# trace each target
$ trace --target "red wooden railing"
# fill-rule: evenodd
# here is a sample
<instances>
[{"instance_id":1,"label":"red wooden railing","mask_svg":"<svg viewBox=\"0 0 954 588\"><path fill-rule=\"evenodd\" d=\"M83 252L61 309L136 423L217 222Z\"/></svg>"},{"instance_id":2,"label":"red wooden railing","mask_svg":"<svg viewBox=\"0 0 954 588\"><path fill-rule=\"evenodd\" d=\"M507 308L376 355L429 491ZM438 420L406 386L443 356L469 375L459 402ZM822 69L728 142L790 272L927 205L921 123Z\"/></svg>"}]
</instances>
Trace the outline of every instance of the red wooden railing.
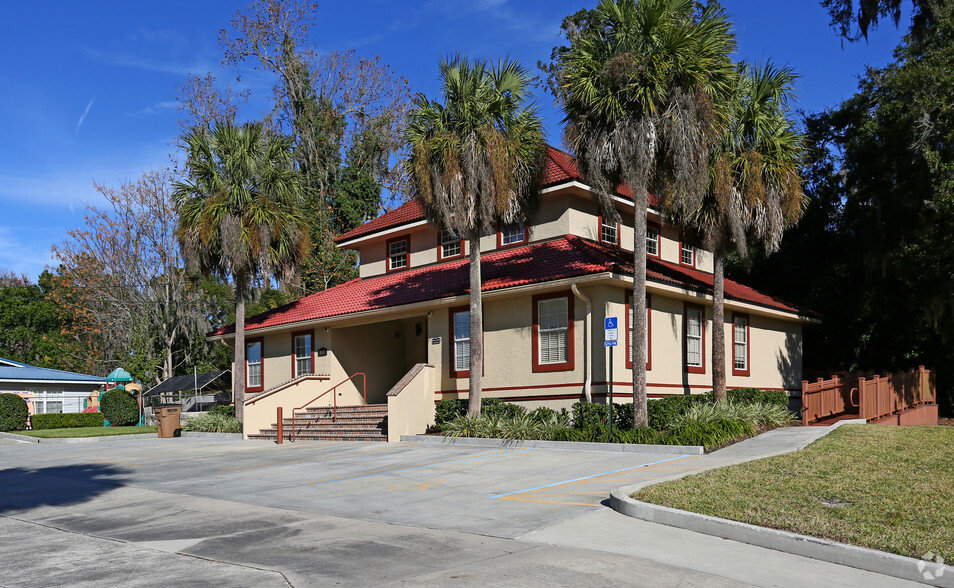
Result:
<instances>
[{"instance_id":1,"label":"red wooden railing","mask_svg":"<svg viewBox=\"0 0 954 588\"><path fill-rule=\"evenodd\" d=\"M815 382L803 381L802 386L803 390L802 399L802 413L803 425L808 425L832 416L856 412L851 410L852 406L849 383L852 379L850 375L835 375L827 380L820 378Z\"/></svg>"},{"instance_id":2,"label":"red wooden railing","mask_svg":"<svg viewBox=\"0 0 954 588\"><path fill-rule=\"evenodd\" d=\"M802 381L802 424L807 425L832 417L847 415L855 415L870 422L922 405L936 403L934 375L922 365L918 368L883 376L857 373L835 375L827 380L820 378L815 382Z\"/></svg>"},{"instance_id":3,"label":"red wooden railing","mask_svg":"<svg viewBox=\"0 0 954 588\"><path fill-rule=\"evenodd\" d=\"M341 386L349 382L357 376L362 376L362 394L365 405L367 405L366 388L366 374L358 372L354 374L308 402L299 407L292 409L292 424L291 441L295 442L296 429L295 422L295 418L296 412L305 409L309 405L328 394L333 392ZM337 414L337 396L333 394L333 422L336 422Z\"/></svg>"},{"instance_id":4,"label":"red wooden railing","mask_svg":"<svg viewBox=\"0 0 954 588\"><path fill-rule=\"evenodd\" d=\"M876 420L924 404L934 404L936 400L934 384L931 372L922 366L918 368L885 376L875 376L871 378L859 378L858 383L860 416L869 421Z\"/></svg>"}]
</instances>

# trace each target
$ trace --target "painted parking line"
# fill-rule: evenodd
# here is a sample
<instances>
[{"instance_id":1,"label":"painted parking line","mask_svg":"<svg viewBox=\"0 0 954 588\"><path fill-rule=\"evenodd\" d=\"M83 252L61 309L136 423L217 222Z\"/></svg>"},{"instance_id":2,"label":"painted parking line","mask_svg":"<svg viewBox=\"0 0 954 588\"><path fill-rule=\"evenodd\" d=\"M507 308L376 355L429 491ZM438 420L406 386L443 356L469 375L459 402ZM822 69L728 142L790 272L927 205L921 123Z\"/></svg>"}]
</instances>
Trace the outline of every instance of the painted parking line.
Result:
<instances>
[{"instance_id":1,"label":"painted parking line","mask_svg":"<svg viewBox=\"0 0 954 588\"><path fill-rule=\"evenodd\" d=\"M397 449L414 445L418 445L421 443L410 443L398 446L390 445L379 448L319 455L319 456L261 464L224 469L213 470L209 473L216 473L237 471L297 463L327 459L335 457L362 454Z\"/></svg>"},{"instance_id":2,"label":"painted parking line","mask_svg":"<svg viewBox=\"0 0 954 588\"><path fill-rule=\"evenodd\" d=\"M485 458L532 450L532 447L528 447L519 449L454 459L426 463L385 470L357 474L324 480L309 483L314 485L361 478L402 471L417 469L439 465Z\"/></svg>"},{"instance_id":3,"label":"painted parking line","mask_svg":"<svg viewBox=\"0 0 954 588\"><path fill-rule=\"evenodd\" d=\"M157 465L212 458L217 459L232 458L252 453L261 453L265 451L293 451L297 447L300 452L309 449L316 449L314 445L304 445L296 446L292 445L281 449L276 449L271 446L252 449L211 454L205 454L153 460L142 460L135 462L117 461L123 459L139 459L146 456L137 455L117 456L112 459L95 459L90 461L97 463L116 465L138 466L147 467ZM322 459L342 455L348 455L380 451L386 449L395 449L421 444L419 443L405 443L401 444L390 444L386 447L328 454L312 457L308 457L264 464L227 469L213 470L209 473L215 473L262 467Z\"/></svg>"},{"instance_id":4,"label":"painted parking line","mask_svg":"<svg viewBox=\"0 0 954 588\"><path fill-rule=\"evenodd\" d=\"M558 482L521 490L490 496L489 499L502 499L513 496L565 485L620 473L641 469L649 468L653 466L689 458L696 456L688 455L683 455L633 467L625 468Z\"/></svg>"},{"instance_id":5,"label":"painted parking line","mask_svg":"<svg viewBox=\"0 0 954 588\"><path fill-rule=\"evenodd\" d=\"M179 457L164 459L156 459L150 460L147 458L154 457L154 453L147 455L138 454L130 455L117 455L109 459L95 459L91 462L123 465L144 466L149 466L159 464L180 462L184 461L208 458L217 458L230 457L252 453L260 453L266 451L276 451L272 445L257 448L223 452L211 454L207 453L196 455L186 455ZM134 459L139 460L144 457L147 459L137 463L116 461L126 459ZM288 451L296 449L296 445L291 445L277 451ZM181 452L189 452L190 448L179 447L175 448ZM308 448L310 446L305 445L300 447ZM204 449L198 449L198 451L204 451Z\"/></svg>"}]
</instances>

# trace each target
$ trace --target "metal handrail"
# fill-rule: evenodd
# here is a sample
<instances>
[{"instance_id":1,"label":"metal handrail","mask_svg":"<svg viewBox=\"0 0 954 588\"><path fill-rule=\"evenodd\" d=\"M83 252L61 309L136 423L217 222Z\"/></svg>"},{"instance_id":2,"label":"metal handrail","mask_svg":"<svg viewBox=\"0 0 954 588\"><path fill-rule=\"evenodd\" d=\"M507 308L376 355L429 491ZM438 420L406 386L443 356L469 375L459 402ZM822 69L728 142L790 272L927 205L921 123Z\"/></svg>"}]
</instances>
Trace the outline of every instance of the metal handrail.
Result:
<instances>
[{"instance_id":1,"label":"metal handrail","mask_svg":"<svg viewBox=\"0 0 954 588\"><path fill-rule=\"evenodd\" d=\"M321 394L310 401L299 407L292 409L292 423L291 442L295 442L296 427L295 424L295 416L296 412L305 408L310 404L318 400L358 376L362 376L362 393L365 405L367 405L366 388L366 374L362 372L354 374ZM337 396L333 394L333 422L336 422L337 412Z\"/></svg>"}]
</instances>

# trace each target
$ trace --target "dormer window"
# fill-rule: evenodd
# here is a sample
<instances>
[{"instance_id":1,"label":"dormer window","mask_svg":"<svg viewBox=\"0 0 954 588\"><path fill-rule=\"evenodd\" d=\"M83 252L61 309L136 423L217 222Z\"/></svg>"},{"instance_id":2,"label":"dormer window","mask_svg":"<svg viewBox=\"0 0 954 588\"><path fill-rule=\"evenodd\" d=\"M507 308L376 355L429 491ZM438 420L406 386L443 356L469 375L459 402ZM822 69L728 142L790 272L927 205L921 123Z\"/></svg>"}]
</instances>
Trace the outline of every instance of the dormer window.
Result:
<instances>
[{"instance_id":1,"label":"dormer window","mask_svg":"<svg viewBox=\"0 0 954 588\"><path fill-rule=\"evenodd\" d=\"M408 268L409 242L409 236L404 236L387 241L387 246L388 255L387 264L387 272L402 270Z\"/></svg>"},{"instance_id":2,"label":"dormer window","mask_svg":"<svg viewBox=\"0 0 954 588\"><path fill-rule=\"evenodd\" d=\"M695 267L696 252L694 247L685 243L681 243L680 256L680 264Z\"/></svg>"},{"instance_id":3,"label":"dormer window","mask_svg":"<svg viewBox=\"0 0 954 588\"><path fill-rule=\"evenodd\" d=\"M600 241L614 245L619 245L619 223L610 221L601 216L600 219Z\"/></svg>"},{"instance_id":4,"label":"dormer window","mask_svg":"<svg viewBox=\"0 0 954 588\"><path fill-rule=\"evenodd\" d=\"M505 247L527 242L527 233L523 223L516 224L502 227L498 235L498 247Z\"/></svg>"},{"instance_id":5,"label":"dormer window","mask_svg":"<svg viewBox=\"0 0 954 588\"><path fill-rule=\"evenodd\" d=\"M455 231L443 230L440 234L440 259L447 259L457 257L463 255L463 241L460 236Z\"/></svg>"}]
</instances>

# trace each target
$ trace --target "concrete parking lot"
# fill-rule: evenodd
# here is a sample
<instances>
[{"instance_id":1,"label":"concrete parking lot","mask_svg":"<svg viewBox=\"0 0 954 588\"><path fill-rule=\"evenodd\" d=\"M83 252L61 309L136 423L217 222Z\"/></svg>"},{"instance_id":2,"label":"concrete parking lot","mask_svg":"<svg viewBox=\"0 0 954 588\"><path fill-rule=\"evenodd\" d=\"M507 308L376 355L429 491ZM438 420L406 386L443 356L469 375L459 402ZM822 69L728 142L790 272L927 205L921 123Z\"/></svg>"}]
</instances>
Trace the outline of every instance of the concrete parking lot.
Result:
<instances>
[{"instance_id":1,"label":"concrete parking lot","mask_svg":"<svg viewBox=\"0 0 954 588\"><path fill-rule=\"evenodd\" d=\"M184 438L180 439L117 439L96 443L64 445L0 443L0 531L3 535L0 586L125 584L144 585L300 586L321 584L506 585L802 585L813 578L827 585L903 585L900 581L834 565L633 520L604 508L611 488L693 467L694 456L516 448L489 448L407 443L275 443Z\"/></svg>"}]
</instances>

